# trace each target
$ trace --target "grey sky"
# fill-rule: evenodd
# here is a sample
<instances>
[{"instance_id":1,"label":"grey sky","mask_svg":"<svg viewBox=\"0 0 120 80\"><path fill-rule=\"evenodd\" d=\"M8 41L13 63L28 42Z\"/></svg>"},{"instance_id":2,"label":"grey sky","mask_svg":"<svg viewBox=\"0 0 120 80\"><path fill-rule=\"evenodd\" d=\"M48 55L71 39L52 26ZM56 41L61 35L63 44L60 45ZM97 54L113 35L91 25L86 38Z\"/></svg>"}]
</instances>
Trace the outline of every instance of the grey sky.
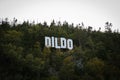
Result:
<instances>
[{"instance_id":1,"label":"grey sky","mask_svg":"<svg viewBox=\"0 0 120 80\"><path fill-rule=\"evenodd\" d=\"M28 19L32 21L33 20L42 22L44 21L51 22L54 18L57 22L58 20L62 21L66 21L65 20L69 22L69 23L73 23L72 22L76 24L83 22L85 25L86 26L91 26L95 29L98 29L100 26L103 30L105 22L109 21L109 22L113 23L113 29L119 29L120 31L120 22L119 24L120 18L120 0L0 0L0 18L4 18L9 17L7 18L11 19L15 17L20 21L26 20Z\"/></svg>"}]
</instances>

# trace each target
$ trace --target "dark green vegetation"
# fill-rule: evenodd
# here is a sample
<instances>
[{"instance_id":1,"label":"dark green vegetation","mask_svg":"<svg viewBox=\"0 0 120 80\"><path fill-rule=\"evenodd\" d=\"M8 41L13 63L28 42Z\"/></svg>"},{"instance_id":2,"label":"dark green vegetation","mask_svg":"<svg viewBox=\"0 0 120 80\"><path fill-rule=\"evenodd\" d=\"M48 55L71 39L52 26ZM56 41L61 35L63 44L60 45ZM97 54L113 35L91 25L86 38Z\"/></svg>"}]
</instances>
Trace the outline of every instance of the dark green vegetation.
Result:
<instances>
[{"instance_id":1,"label":"dark green vegetation","mask_svg":"<svg viewBox=\"0 0 120 80\"><path fill-rule=\"evenodd\" d=\"M79 25L75 27L74 28L73 24L69 24L65 21L62 25L61 22L56 23L53 21L49 27L45 21L42 25L41 23L36 24L27 22L22 22L24 23L15 25L17 20L13 20L13 25L10 25L6 18L0 25L0 80L120 80L120 36L119 32L115 32L111 31L111 25L108 24L110 23L106 23L105 32L101 32L100 30L96 31L92 30L92 27L89 26L86 30L83 26ZM74 43L74 49L72 50L62 49L58 50L51 48L45 48L44 45L44 36L49 36L62 37L69 38L73 39Z\"/></svg>"}]
</instances>

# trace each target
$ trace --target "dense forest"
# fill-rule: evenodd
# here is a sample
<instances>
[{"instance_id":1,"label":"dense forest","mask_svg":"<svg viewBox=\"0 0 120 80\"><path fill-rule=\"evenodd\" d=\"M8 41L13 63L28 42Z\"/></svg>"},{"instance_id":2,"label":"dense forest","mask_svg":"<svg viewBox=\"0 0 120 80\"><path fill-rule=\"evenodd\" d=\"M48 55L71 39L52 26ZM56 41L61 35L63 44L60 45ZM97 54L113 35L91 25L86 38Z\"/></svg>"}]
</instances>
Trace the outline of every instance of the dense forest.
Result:
<instances>
[{"instance_id":1,"label":"dense forest","mask_svg":"<svg viewBox=\"0 0 120 80\"><path fill-rule=\"evenodd\" d=\"M0 21L0 80L120 80L120 32L111 30L112 25L108 22L105 23L105 31L97 30L93 30L91 26L85 27L83 23L82 23L78 25L74 26L74 24L70 24L66 21L65 20L62 24L60 21L56 22L53 20L49 26L47 22L41 23L30 23L29 21L25 21L21 24L17 23L17 19L13 18L12 25L9 20L7 18L4 20ZM45 42L44 37L46 36L63 37L72 39L74 44L74 48L71 50L65 49L61 49L49 48L45 47Z\"/></svg>"}]
</instances>

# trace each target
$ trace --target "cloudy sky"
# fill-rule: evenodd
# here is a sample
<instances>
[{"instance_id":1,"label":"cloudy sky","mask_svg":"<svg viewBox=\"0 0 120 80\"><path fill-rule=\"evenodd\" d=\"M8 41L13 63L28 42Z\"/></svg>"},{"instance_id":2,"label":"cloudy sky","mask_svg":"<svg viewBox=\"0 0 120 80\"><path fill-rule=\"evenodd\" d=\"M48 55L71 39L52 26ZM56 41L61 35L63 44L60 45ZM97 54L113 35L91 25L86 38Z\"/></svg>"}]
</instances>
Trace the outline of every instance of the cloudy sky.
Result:
<instances>
[{"instance_id":1,"label":"cloudy sky","mask_svg":"<svg viewBox=\"0 0 120 80\"><path fill-rule=\"evenodd\" d=\"M104 28L105 22L109 21L110 22L113 24L113 28L111 29L119 29L120 31L120 0L0 0L0 19L8 17L9 19L16 18L20 21L27 20L34 20L40 22L47 21L49 24L53 19L56 21L65 21L65 20L71 23L77 24L82 22L86 25L84 26L91 26L95 29L98 29L100 26L103 30Z\"/></svg>"}]
</instances>

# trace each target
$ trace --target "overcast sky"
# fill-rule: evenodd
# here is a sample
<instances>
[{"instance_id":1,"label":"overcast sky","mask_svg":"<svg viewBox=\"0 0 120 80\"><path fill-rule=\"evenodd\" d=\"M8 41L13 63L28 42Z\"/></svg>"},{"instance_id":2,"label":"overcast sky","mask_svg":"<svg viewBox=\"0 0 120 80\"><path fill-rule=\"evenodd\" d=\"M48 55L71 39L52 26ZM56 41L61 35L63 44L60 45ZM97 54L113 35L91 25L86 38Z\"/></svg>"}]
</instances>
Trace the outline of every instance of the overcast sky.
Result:
<instances>
[{"instance_id":1,"label":"overcast sky","mask_svg":"<svg viewBox=\"0 0 120 80\"><path fill-rule=\"evenodd\" d=\"M105 22L109 21L110 22L113 24L113 28L111 29L119 29L120 31L120 0L0 0L0 18L4 18L8 17L9 19L16 18L20 21L27 20L27 19L32 21L33 20L40 22L47 21L49 24L53 19L56 21L65 21L65 20L71 23L77 24L82 22L86 25L84 26L92 26L94 30L95 29L98 29L100 26L103 30L104 28Z\"/></svg>"}]
</instances>

